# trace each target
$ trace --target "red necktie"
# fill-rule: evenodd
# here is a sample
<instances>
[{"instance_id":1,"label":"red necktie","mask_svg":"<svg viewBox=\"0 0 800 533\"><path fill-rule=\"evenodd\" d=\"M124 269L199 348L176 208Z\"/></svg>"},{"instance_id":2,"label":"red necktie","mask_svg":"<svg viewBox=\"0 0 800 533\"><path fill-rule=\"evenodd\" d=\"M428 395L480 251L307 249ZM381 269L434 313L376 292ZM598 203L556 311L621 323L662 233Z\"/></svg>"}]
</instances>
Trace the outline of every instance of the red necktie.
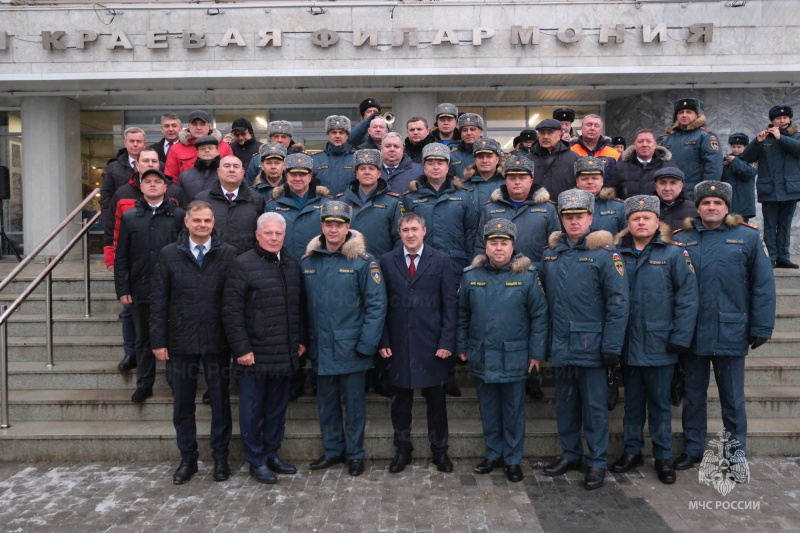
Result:
<instances>
[{"instance_id":1,"label":"red necktie","mask_svg":"<svg viewBox=\"0 0 800 533\"><path fill-rule=\"evenodd\" d=\"M408 254L409 260L409 274L412 278L414 277L416 272L415 259L417 258L418 254Z\"/></svg>"}]
</instances>

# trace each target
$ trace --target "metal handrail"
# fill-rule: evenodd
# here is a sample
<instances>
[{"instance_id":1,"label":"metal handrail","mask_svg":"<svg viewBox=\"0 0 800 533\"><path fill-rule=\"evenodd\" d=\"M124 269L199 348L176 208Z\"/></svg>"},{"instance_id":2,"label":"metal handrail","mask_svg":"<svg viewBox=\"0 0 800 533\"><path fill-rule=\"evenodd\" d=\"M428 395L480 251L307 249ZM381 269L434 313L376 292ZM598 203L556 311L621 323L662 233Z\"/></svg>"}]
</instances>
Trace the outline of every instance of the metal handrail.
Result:
<instances>
[{"instance_id":1,"label":"metal handrail","mask_svg":"<svg viewBox=\"0 0 800 533\"><path fill-rule=\"evenodd\" d=\"M54 258L46 260L44 269L8 307L2 305L2 314L0 314L0 383L1 388L0 393L0 428L10 428L8 416L8 383L7 379L8 367L7 320L21 305L43 280L48 279L48 286L52 283L51 272L81 239L87 240L87 235L92 226L101 216L101 212L97 212L92 218L85 223L81 229ZM54 366L53 355L52 322L52 291L48 289L46 297L46 340L48 355L47 367ZM89 277L84 280L86 284L85 295L89 296ZM84 258L84 262L88 264L88 253ZM55 235L52 235L47 239L51 240ZM88 267L84 270L88 274ZM66 224L62 223L62 229ZM86 250L86 243L83 250Z\"/></svg>"},{"instance_id":2,"label":"metal handrail","mask_svg":"<svg viewBox=\"0 0 800 533\"><path fill-rule=\"evenodd\" d=\"M33 261L44 248L48 244L71 222L73 218L81 212L83 208L93 199L96 194L100 192L100 188L95 188L51 233L30 252L26 255L25 259L16 266L0 283L0 292L15 279L18 274Z\"/></svg>"}]
</instances>

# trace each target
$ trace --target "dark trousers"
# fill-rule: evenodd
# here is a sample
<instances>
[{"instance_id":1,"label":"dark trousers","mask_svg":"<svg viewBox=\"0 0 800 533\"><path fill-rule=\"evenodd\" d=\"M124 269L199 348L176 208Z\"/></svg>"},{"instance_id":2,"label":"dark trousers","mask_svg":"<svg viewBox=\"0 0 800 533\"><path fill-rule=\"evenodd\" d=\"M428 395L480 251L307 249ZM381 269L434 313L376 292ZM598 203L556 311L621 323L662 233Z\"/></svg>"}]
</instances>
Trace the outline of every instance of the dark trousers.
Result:
<instances>
[{"instance_id":1,"label":"dark trousers","mask_svg":"<svg viewBox=\"0 0 800 533\"><path fill-rule=\"evenodd\" d=\"M790 255L789 251L791 226L797 202L793 200L791 201L767 202L762 202L762 209L764 229L764 239L769 255L771 261L790 261Z\"/></svg>"},{"instance_id":2,"label":"dark trousers","mask_svg":"<svg viewBox=\"0 0 800 533\"><path fill-rule=\"evenodd\" d=\"M318 405L318 412L323 446L325 454L330 457L337 457L345 455L348 460L363 459L365 455L363 445L366 420L365 391L365 371L336 375L317 375ZM343 399L347 418L345 422L339 397Z\"/></svg>"},{"instance_id":3,"label":"dark trousers","mask_svg":"<svg viewBox=\"0 0 800 533\"><path fill-rule=\"evenodd\" d=\"M149 303L138 303L134 302L132 305L132 315L135 328L136 340L137 378L136 389L152 389L155 381L155 363L156 359L150 347L149 320L150 312Z\"/></svg>"},{"instance_id":4,"label":"dark trousers","mask_svg":"<svg viewBox=\"0 0 800 533\"><path fill-rule=\"evenodd\" d=\"M210 441L213 460L227 459L232 429L229 389L230 360L228 354L198 355L182 355L170 354L174 399L173 422L176 431L178 448L183 459L197 460L198 450L196 436L195 403L199 370L201 359L211 403L211 418Z\"/></svg>"},{"instance_id":5,"label":"dark trousers","mask_svg":"<svg viewBox=\"0 0 800 533\"><path fill-rule=\"evenodd\" d=\"M609 436L607 396L606 369L602 367L583 367L570 365L561 367L554 367L556 412L559 439L563 450L562 457L568 461L577 462L583 457L583 447L581 441L581 429L584 433L588 449L587 466L602 468L607 468L607 452Z\"/></svg>"},{"instance_id":6,"label":"dark trousers","mask_svg":"<svg viewBox=\"0 0 800 533\"><path fill-rule=\"evenodd\" d=\"M522 459L525 435L525 405L526 397L525 380L507 383L487 383L476 377L475 382L485 445L485 458L495 461L502 458L508 465L519 465Z\"/></svg>"},{"instance_id":7,"label":"dark trousers","mask_svg":"<svg viewBox=\"0 0 800 533\"><path fill-rule=\"evenodd\" d=\"M258 467L266 464L268 460L278 458L278 454L284 435L291 377L256 377L244 376L237 378L240 399L239 410L239 421L242 445L245 458L252 466Z\"/></svg>"},{"instance_id":8,"label":"dark trousers","mask_svg":"<svg viewBox=\"0 0 800 533\"><path fill-rule=\"evenodd\" d=\"M745 356L700 356L693 354L688 354L682 357L682 363L685 373L685 395L683 404L682 419L684 435L684 453L696 457L703 456L707 435L707 393L710 377L710 366L712 364L719 394L724 427L731 435L729 440L736 440L740 445L729 448L732 455L737 449L746 454L747 425L744 384Z\"/></svg>"},{"instance_id":9,"label":"dark trousers","mask_svg":"<svg viewBox=\"0 0 800 533\"><path fill-rule=\"evenodd\" d=\"M636 455L644 449L644 430L645 416L649 421L649 429L654 459L669 459L671 455L672 436L671 409L669 402L671 382L675 364L654 366L636 366L622 365L622 373L625 395L623 426L625 453Z\"/></svg>"},{"instance_id":10,"label":"dark trousers","mask_svg":"<svg viewBox=\"0 0 800 533\"><path fill-rule=\"evenodd\" d=\"M123 304L123 311L119 314L122 324L123 352L125 356L136 356L136 331L132 315L132 304Z\"/></svg>"},{"instance_id":11,"label":"dark trousers","mask_svg":"<svg viewBox=\"0 0 800 533\"><path fill-rule=\"evenodd\" d=\"M428 436L431 451L436 455L447 450L449 436L445 389L444 385L421 388L421 395L426 399ZM399 449L413 451L414 448L411 441L412 413L414 389L410 389L392 386L393 395L391 402L391 416L394 432L394 445Z\"/></svg>"}]
</instances>

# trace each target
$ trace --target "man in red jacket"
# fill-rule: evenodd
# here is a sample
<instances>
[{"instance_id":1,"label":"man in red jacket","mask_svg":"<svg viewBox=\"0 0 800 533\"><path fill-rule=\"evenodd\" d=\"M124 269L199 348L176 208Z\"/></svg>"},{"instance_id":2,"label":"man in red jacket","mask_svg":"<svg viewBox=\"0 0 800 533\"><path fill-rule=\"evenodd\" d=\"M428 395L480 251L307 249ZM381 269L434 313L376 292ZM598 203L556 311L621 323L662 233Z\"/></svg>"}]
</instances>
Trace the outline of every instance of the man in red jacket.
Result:
<instances>
[{"instance_id":1,"label":"man in red jacket","mask_svg":"<svg viewBox=\"0 0 800 533\"><path fill-rule=\"evenodd\" d=\"M222 135L217 129L212 126L209 114L201 110L195 110L190 114L188 127L179 133L179 142L170 149L164 170L164 174L172 178L173 182L177 184L180 173L193 167L197 154L194 144L195 140L206 135L211 135L221 141ZM232 154L230 146L226 143L221 142L219 148L221 158Z\"/></svg>"}]
</instances>

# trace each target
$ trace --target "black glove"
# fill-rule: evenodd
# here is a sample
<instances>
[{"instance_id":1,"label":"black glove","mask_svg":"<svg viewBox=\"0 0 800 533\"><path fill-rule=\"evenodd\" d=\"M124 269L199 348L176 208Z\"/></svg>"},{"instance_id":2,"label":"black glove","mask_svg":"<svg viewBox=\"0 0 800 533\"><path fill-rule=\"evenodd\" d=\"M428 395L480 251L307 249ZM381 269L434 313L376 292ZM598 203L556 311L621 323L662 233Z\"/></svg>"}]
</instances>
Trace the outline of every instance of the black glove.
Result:
<instances>
[{"instance_id":1,"label":"black glove","mask_svg":"<svg viewBox=\"0 0 800 533\"><path fill-rule=\"evenodd\" d=\"M750 336L749 338L750 348L754 350L766 343L769 339L764 337L760 337Z\"/></svg>"},{"instance_id":2,"label":"black glove","mask_svg":"<svg viewBox=\"0 0 800 533\"><path fill-rule=\"evenodd\" d=\"M615 367L620 364L619 355L616 354L602 353L602 360L603 366L608 367L606 368L611 368Z\"/></svg>"},{"instance_id":3,"label":"black glove","mask_svg":"<svg viewBox=\"0 0 800 533\"><path fill-rule=\"evenodd\" d=\"M670 387L670 396L669 403L674 406L680 406L685 393L685 374L679 362L674 365L674 371Z\"/></svg>"},{"instance_id":4,"label":"black glove","mask_svg":"<svg viewBox=\"0 0 800 533\"><path fill-rule=\"evenodd\" d=\"M685 354L689 352L689 348L684 346L678 345L671 343L669 343L667 348L668 352L676 354L680 356Z\"/></svg>"},{"instance_id":5,"label":"black glove","mask_svg":"<svg viewBox=\"0 0 800 533\"><path fill-rule=\"evenodd\" d=\"M365 354L357 350L356 351L356 355L358 358L365 359L371 358L374 356L371 354Z\"/></svg>"},{"instance_id":6,"label":"black glove","mask_svg":"<svg viewBox=\"0 0 800 533\"><path fill-rule=\"evenodd\" d=\"M539 400L543 398L543 392L541 388L542 384L542 376L539 370L533 368L526 381L526 389L527 395L533 399Z\"/></svg>"},{"instance_id":7,"label":"black glove","mask_svg":"<svg viewBox=\"0 0 800 533\"><path fill-rule=\"evenodd\" d=\"M616 406L619 398L619 385L617 379L615 367L607 367L607 406L609 411L613 410Z\"/></svg>"}]
</instances>

